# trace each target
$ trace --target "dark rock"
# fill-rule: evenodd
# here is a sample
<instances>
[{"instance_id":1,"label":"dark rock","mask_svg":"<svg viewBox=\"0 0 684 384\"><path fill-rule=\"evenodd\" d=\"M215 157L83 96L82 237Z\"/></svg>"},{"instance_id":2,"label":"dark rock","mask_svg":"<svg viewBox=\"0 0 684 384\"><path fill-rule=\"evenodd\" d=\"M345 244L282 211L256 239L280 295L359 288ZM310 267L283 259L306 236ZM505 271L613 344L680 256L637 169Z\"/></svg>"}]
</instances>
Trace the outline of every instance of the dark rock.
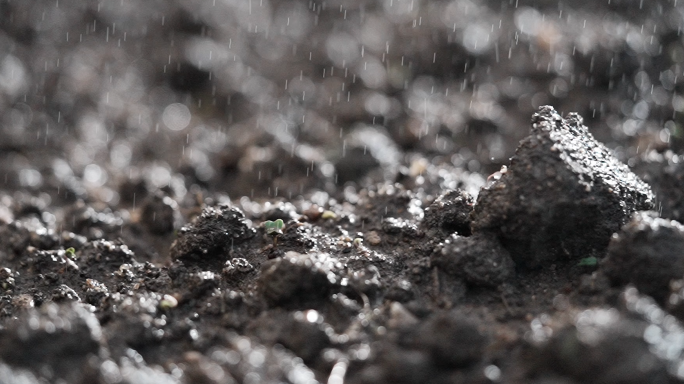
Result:
<instances>
[{"instance_id":1,"label":"dark rock","mask_svg":"<svg viewBox=\"0 0 684 384\"><path fill-rule=\"evenodd\" d=\"M431 204L424 211L425 214L423 222L428 228L437 228L445 230L449 233L456 232L461 235L466 236L470 234L470 219L469 215L473 208L474 200L472 196L466 192L461 190L451 190L441 195Z\"/></svg>"},{"instance_id":2,"label":"dark rock","mask_svg":"<svg viewBox=\"0 0 684 384\"><path fill-rule=\"evenodd\" d=\"M432 255L432 263L448 274L462 278L470 284L481 286L495 287L505 282L514 275L514 263L507 250L503 248L495 236L488 234L477 233L472 236L465 237L454 234Z\"/></svg>"},{"instance_id":3,"label":"dark rock","mask_svg":"<svg viewBox=\"0 0 684 384\"><path fill-rule=\"evenodd\" d=\"M172 258L205 257L214 257L220 255L227 255L227 253L234 244L238 244L253 238L256 232L248 223L243 213L239 209L225 205L213 207L206 207L200 216L193 221L193 223L180 229L179 236L172 245L170 251Z\"/></svg>"},{"instance_id":4,"label":"dark rock","mask_svg":"<svg viewBox=\"0 0 684 384\"><path fill-rule=\"evenodd\" d=\"M466 367L477 363L481 358L488 341L487 337L478 328L475 321L457 313L449 312L443 312L428 318L419 328L415 336L414 346L419 349L426 350L431 356L435 364L439 366L454 368Z\"/></svg>"},{"instance_id":5,"label":"dark rock","mask_svg":"<svg viewBox=\"0 0 684 384\"><path fill-rule=\"evenodd\" d=\"M679 222L658 218L656 212L640 212L635 214L630 222L621 229L613 238L608 249L608 255L602 266L604 273L611 279L612 283L621 285L631 283L641 292L651 296L661 304L667 301L670 291L670 281L684 277L684 227Z\"/></svg>"},{"instance_id":6,"label":"dark rock","mask_svg":"<svg viewBox=\"0 0 684 384\"><path fill-rule=\"evenodd\" d=\"M612 235L628 220L633 211L653 208L653 197L650 188L612 155L609 149L595 140L579 115L571 113L564 120L551 106L544 106L532 117L532 133L521 142L509 167L496 174L493 181L480 192L472 216L472 232L492 231L496 233L515 261L532 268L561 259L576 259L602 253L606 248Z\"/></svg>"},{"instance_id":7,"label":"dark rock","mask_svg":"<svg viewBox=\"0 0 684 384\"><path fill-rule=\"evenodd\" d=\"M342 267L339 263L325 254L301 254L294 252L287 252L284 256L265 262L262 266L261 274L258 279L258 288L268 304L272 306L290 306L299 307L326 299L332 292L333 287L339 284L339 271Z\"/></svg>"},{"instance_id":8,"label":"dark rock","mask_svg":"<svg viewBox=\"0 0 684 384\"><path fill-rule=\"evenodd\" d=\"M170 233L179 226L180 218L177 202L170 197L160 193L149 196L143 203L141 214L141 221L150 232L158 235L162 235Z\"/></svg>"}]
</instances>

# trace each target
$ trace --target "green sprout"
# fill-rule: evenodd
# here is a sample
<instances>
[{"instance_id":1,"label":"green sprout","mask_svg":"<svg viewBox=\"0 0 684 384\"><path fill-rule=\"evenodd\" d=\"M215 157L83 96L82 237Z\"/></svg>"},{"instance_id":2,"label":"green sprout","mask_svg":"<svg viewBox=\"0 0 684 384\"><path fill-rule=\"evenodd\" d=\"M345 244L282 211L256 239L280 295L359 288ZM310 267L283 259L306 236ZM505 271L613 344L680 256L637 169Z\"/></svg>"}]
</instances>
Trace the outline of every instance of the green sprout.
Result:
<instances>
[{"instance_id":1,"label":"green sprout","mask_svg":"<svg viewBox=\"0 0 684 384\"><path fill-rule=\"evenodd\" d=\"M161 300L159 302L159 308L166 311L167 310L174 308L178 305L178 300L173 296L166 294L165 294Z\"/></svg>"},{"instance_id":2,"label":"green sprout","mask_svg":"<svg viewBox=\"0 0 684 384\"><path fill-rule=\"evenodd\" d=\"M598 259L595 257L588 257L581 259L578 264L580 266L596 266L598 263Z\"/></svg>"},{"instance_id":3,"label":"green sprout","mask_svg":"<svg viewBox=\"0 0 684 384\"><path fill-rule=\"evenodd\" d=\"M74 247L70 247L65 250L65 255L71 259L74 260L76 259L75 250L75 248Z\"/></svg>"},{"instance_id":4,"label":"green sprout","mask_svg":"<svg viewBox=\"0 0 684 384\"><path fill-rule=\"evenodd\" d=\"M266 234L272 236L274 240L274 245L277 245L277 237L283 233L282 230L284 227L284 223L282 219L278 219L274 221L267 220L264 224Z\"/></svg>"},{"instance_id":5,"label":"green sprout","mask_svg":"<svg viewBox=\"0 0 684 384\"><path fill-rule=\"evenodd\" d=\"M337 216L333 211L327 210L323 212L321 216L324 220L337 218Z\"/></svg>"}]
</instances>

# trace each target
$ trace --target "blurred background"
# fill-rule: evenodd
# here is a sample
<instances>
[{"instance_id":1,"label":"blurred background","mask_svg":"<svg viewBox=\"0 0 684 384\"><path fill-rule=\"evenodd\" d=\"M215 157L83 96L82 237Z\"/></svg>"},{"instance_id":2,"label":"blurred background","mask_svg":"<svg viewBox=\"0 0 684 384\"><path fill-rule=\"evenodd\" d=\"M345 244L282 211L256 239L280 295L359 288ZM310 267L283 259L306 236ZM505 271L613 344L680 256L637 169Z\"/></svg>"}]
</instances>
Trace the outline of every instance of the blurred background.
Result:
<instances>
[{"instance_id":1,"label":"blurred background","mask_svg":"<svg viewBox=\"0 0 684 384\"><path fill-rule=\"evenodd\" d=\"M648 150L682 152L683 73L684 47L682 35L684 8L674 0L529 1L521 0L483 1L369 0L123 0L101 1L64 0L34 1L0 0L0 187L6 194L39 196L43 205L72 203L79 200L110 207L133 207L147 195L161 191L179 201L217 192L231 198L292 197L323 191L332 194L343 189L410 179L413 187L432 182L440 188L468 187L475 193L488 175L507 163L519 140L528 133L530 116L540 105L551 104L561 113L579 112L594 135L613 149L619 158L633 163L635 156ZM433 174L433 180L422 180L423 174Z\"/></svg>"}]
</instances>

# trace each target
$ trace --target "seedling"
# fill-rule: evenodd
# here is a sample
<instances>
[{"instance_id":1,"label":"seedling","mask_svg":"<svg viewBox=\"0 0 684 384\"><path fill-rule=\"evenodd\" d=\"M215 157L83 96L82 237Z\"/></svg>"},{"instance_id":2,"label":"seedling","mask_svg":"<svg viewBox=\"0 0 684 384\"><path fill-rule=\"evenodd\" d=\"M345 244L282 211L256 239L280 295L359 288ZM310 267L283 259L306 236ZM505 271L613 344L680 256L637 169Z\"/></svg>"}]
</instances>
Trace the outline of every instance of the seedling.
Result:
<instances>
[{"instance_id":1,"label":"seedling","mask_svg":"<svg viewBox=\"0 0 684 384\"><path fill-rule=\"evenodd\" d=\"M333 211L327 210L322 213L321 218L325 220L330 219L335 219L337 216Z\"/></svg>"},{"instance_id":2,"label":"seedling","mask_svg":"<svg viewBox=\"0 0 684 384\"><path fill-rule=\"evenodd\" d=\"M65 250L65 256L66 256L71 259L74 260L76 259L75 250L73 247L70 247Z\"/></svg>"},{"instance_id":3,"label":"seedling","mask_svg":"<svg viewBox=\"0 0 684 384\"><path fill-rule=\"evenodd\" d=\"M163 310L168 310L174 308L178 305L178 300L173 296L166 294L161 298L163 299L159 301L159 308Z\"/></svg>"},{"instance_id":4,"label":"seedling","mask_svg":"<svg viewBox=\"0 0 684 384\"><path fill-rule=\"evenodd\" d=\"M596 266L598 263L598 259L595 257L588 257L581 259L578 264L580 266Z\"/></svg>"},{"instance_id":5,"label":"seedling","mask_svg":"<svg viewBox=\"0 0 684 384\"><path fill-rule=\"evenodd\" d=\"M284 227L284 223L282 219L278 219L274 221L267 220L264 224L266 234L272 237L274 241L274 245L277 245L277 240L278 236L282 235L282 230Z\"/></svg>"}]
</instances>

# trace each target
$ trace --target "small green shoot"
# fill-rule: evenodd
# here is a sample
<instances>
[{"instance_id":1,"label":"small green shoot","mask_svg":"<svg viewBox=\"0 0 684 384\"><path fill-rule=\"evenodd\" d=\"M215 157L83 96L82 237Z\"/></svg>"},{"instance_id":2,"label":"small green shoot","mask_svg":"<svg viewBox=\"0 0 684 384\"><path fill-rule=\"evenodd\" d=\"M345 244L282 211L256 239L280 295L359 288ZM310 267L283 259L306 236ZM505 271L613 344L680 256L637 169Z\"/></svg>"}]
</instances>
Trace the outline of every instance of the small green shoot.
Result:
<instances>
[{"instance_id":1,"label":"small green shoot","mask_svg":"<svg viewBox=\"0 0 684 384\"><path fill-rule=\"evenodd\" d=\"M324 220L337 218L337 216L333 211L327 210L323 212L321 216Z\"/></svg>"},{"instance_id":2,"label":"small green shoot","mask_svg":"<svg viewBox=\"0 0 684 384\"><path fill-rule=\"evenodd\" d=\"M264 224L266 234L272 236L274 241L274 245L277 245L277 237L283 233L282 230L284 227L284 223L282 219L278 219L274 221L267 220Z\"/></svg>"},{"instance_id":3,"label":"small green shoot","mask_svg":"<svg viewBox=\"0 0 684 384\"><path fill-rule=\"evenodd\" d=\"M355 238L353 241L353 244L355 248L360 248L363 244L363 239L359 238Z\"/></svg>"},{"instance_id":4,"label":"small green shoot","mask_svg":"<svg viewBox=\"0 0 684 384\"><path fill-rule=\"evenodd\" d=\"M65 255L69 258L73 260L75 260L76 259L75 250L73 247L70 247L65 250Z\"/></svg>"},{"instance_id":5,"label":"small green shoot","mask_svg":"<svg viewBox=\"0 0 684 384\"><path fill-rule=\"evenodd\" d=\"M598 263L598 259L595 257L588 257L581 259L578 264L580 266L596 266Z\"/></svg>"},{"instance_id":6,"label":"small green shoot","mask_svg":"<svg viewBox=\"0 0 684 384\"><path fill-rule=\"evenodd\" d=\"M159 301L159 307L160 309L165 311L174 308L178 305L178 300L173 296L166 294L161 298L163 299Z\"/></svg>"}]
</instances>

